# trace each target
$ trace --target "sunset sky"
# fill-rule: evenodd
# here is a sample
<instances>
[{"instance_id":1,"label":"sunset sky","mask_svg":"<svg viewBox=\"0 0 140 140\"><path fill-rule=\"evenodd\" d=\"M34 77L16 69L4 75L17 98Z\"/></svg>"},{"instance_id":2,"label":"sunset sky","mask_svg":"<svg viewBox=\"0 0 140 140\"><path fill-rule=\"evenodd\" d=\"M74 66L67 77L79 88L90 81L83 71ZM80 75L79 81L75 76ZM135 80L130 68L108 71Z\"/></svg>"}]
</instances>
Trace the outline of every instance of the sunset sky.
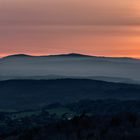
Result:
<instances>
[{"instance_id":1,"label":"sunset sky","mask_svg":"<svg viewBox=\"0 0 140 140\"><path fill-rule=\"evenodd\" d=\"M108 56L118 56L135 57L140 58L140 0L0 0L0 57L11 54L23 53L35 55L46 55L50 54L71 53L81 53L93 55Z\"/></svg>"}]
</instances>

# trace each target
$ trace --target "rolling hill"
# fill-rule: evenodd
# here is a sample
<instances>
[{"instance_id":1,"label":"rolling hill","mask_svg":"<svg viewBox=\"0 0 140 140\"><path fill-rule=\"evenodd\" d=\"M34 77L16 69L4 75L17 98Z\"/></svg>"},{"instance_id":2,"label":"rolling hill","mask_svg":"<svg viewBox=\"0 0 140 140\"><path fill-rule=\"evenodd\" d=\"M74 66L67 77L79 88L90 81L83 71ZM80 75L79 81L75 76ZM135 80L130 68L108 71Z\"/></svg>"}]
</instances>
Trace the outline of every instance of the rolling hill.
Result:
<instances>
[{"instance_id":1,"label":"rolling hill","mask_svg":"<svg viewBox=\"0 0 140 140\"><path fill-rule=\"evenodd\" d=\"M102 99L109 99L130 100L139 100L140 98L140 86L138 85L125 84L117 83L106 82L94 80L78 79L60 79L58 80L18 80L0 81L0 108L3 109L28 109L39 108L45 105L54 103L58 102L63 104L64 103L69 103L87 99L93 100Z\"/></svg>"}]
</instances>

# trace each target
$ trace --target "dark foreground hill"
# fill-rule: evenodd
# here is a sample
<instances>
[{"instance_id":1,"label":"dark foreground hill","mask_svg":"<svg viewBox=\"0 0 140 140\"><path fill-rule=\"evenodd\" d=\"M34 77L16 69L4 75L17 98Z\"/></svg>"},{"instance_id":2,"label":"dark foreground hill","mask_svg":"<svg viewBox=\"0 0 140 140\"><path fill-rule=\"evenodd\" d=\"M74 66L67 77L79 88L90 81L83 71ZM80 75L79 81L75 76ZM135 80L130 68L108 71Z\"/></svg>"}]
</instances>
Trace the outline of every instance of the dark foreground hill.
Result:
<instances>
[{"instance_id":1,"label":"dark foreground hill","mask_svg":"<svg viewBox=\"0 0 140 140\"><path fill-rule=\"evenodd\" d=\"M100 99L111 99L132 100L139 100L140 98L140 85L123 84L117 83L112 83L100 81L93 80L77 79L63 79L59 80L18 80L0 81L0 109L28 109L39 108L47 104L51 104L53 103L60 102L61 104L65 103L76 102L80 100L89 99L93 100Z\"/></svg>"}]
</instances>

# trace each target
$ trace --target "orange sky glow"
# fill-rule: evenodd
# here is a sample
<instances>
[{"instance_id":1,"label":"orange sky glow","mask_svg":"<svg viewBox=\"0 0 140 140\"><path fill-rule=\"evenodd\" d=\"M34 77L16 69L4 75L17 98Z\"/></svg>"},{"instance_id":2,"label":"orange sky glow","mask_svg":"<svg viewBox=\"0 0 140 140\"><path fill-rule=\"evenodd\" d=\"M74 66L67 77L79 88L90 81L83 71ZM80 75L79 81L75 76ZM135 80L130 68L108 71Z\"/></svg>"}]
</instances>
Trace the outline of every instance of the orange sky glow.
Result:
<instances>
[{"instance_id":1,"label":"orange sky glow","mask_svg":"<svg viewBox=\"0 0 140 140\"><path fill-rule=\"evenodd\" d=\"M140 0L91 0L52 0L1 0L0 3L0 57L12 54L23 53L34 55L45 55L67 53L79 53L100 56L129 57L133 57L140 58Z\"/></svg>"}]
</instances>

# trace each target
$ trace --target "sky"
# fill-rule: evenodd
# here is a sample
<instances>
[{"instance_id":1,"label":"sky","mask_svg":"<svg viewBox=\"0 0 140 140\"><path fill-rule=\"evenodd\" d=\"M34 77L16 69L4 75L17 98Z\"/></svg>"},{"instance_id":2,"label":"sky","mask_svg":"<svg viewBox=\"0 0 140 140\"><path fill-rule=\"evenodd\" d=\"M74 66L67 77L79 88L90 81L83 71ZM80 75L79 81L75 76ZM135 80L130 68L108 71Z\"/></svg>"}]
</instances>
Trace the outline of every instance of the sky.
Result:
<instances>
[{"instance_id":1,"label":"sky","mask_svg":"<svg viewBox=\"0 0 140 140\"><path fill-rule=\"evenodd\" d=\"M103 56L128 57L135 57L140 58L140 0L0 0L0 57L11 54L23 53L35 55L45 55L67 53L80 53L92 55Z\"/></svg>"}]
</instances>

